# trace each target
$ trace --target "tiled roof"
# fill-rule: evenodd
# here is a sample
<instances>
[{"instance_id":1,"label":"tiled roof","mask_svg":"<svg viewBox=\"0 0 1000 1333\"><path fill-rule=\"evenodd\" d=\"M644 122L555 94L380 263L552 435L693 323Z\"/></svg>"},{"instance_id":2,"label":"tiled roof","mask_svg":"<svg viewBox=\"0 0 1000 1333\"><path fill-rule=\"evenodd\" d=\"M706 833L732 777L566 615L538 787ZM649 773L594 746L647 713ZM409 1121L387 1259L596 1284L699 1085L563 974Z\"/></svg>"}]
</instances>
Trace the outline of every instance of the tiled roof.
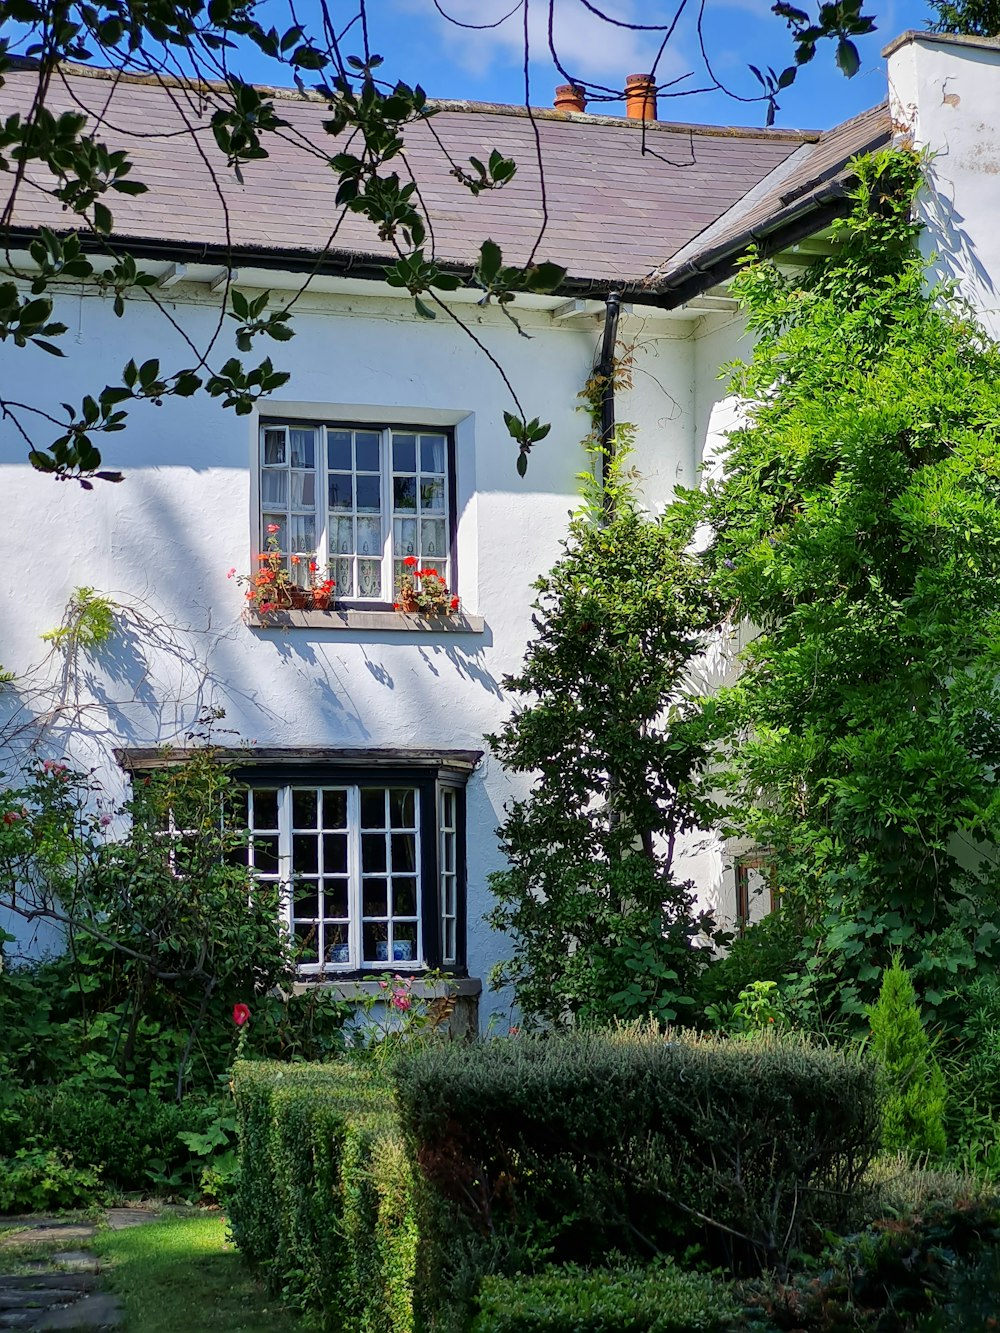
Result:
<instances>
[{"instance_id":1,"label":"tiled roof","mask_svg":"<svg viewBox=\"0 0 1000 1333\"><path fill-rule=\"evenodd\" d=\"M892 127L887 103L883 103L822 134L816 142L802 145L756 186L688 244L676 251L652 272L648 286L661 293L687 282L689 287L714 268L717 281L752 241L766 242L768 236L781 236L785 227L842 197L851 174L847 165L854 156L888 146L892 138Z\"/></svg>"},{"instance_id":2,"label":"tiled roof","mask_svg":"<svg viewBox=\"0 0 1000 1333\"><path fill-rule=\"evenodd\" d=\"M548 223L537 257L559 262L580 283L636 285L699 237L793 155L821 153L828 140L807 132L639 123L617 118L539 111L531 119L522 108L439 102L439 115L406 131L406 158L430 215L437 257L456 266L470 266L486 236L501 244L506 262L523 262L532 250L543 216L535 133L543 161ZM243 166L243 185L227 170L208 127L212 107L194 88L67 67L53 81L48 105L53 110L81 108L104 118L97 137L131 155L134 177L151 187L145 196L111 195L116 236L164 254L217 256L223 250L306 268L322 253L324 267L341 273L368 256L382 261L392 254L365 219L349 214L338 224L335 177L324 158L336 149L321 129L329 108L319 99L282 94L276 108L291 125L280 137L268 136L269 159ZM505 188L475 198L451 175L451 166L433 139L436 134L458 164L496 148L517 161L517 175ZM13 221L14 229L68 228L73 221L43 189L21 189ZM32 69L9 72L0 100L3 115L28 109L35 79Z\"/></svg>"}]
</instances>

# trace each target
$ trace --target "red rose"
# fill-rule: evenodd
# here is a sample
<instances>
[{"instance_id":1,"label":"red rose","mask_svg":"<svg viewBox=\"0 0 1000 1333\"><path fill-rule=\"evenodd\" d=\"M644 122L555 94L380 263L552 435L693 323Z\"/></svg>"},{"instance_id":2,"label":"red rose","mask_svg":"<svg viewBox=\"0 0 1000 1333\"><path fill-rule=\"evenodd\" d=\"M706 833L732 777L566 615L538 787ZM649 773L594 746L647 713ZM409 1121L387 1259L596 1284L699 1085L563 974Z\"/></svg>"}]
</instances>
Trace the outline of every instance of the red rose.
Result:
<instances>
[{"instance_id":1,"label":"red rose","mask_svg":"<svg viewBox=\"0 0 1000 1333\"><path fill-rule=\"evenodd\" d=\"M244 1003L238 1003L233 1006L232 1014L234 1023L237 1027L241 1027L249 1021L251 1014L249 1007Z\"/></svg>"}]
</instances>

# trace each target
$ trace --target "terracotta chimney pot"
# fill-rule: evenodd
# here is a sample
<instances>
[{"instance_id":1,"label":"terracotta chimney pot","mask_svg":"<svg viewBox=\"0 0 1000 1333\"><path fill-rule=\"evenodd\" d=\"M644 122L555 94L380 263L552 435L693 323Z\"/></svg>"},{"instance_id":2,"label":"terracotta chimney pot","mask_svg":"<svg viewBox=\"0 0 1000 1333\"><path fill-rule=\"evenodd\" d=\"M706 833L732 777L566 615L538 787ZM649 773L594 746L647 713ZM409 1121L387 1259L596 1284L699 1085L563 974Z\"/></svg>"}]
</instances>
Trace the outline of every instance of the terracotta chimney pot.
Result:
<instances>
[{"instance_id":1,"label":"terracotta chimney pot","mask_svg":"<svg viewBox=\"0 0 1000 1333\"><path fill-rule=\"evenodd\" d=\"M584 90L576 85L567 84L559 86L555 89L554 107L559 111L581 113L586 112L586 100Z\"/></svg>"},{"instance_id":2,"label":"terracotta chimney pot","mask_svg":"<svg viewBox=\"0 0 1000 1333\"><path fill-rule=\"evenodd\" d=\"M627 77L625 87L626 114L629 119L646 120L657 120L657 104L655 78L649 74L635 74Z\"/></svg>"}]
</instances>

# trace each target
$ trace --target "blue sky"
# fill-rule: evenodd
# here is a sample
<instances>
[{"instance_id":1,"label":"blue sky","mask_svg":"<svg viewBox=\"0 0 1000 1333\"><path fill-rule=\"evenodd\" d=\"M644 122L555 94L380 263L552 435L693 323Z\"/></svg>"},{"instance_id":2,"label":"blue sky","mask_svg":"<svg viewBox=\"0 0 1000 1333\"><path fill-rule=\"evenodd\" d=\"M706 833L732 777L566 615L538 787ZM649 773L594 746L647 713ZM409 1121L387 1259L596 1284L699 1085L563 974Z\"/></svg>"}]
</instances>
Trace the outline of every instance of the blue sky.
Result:
<instances>
[{"instance_id":1,"label":"blue sky","mask_svg":"<svg viewBox=\"0 0 1000 1333\"><path fill-rule=\"evenodd\" d=\"M481 32L458 28L441 16L432 0L369 0L371 47L384 56L386 76L421 83L432 97L523 103L523 13L518 12L497 28ZM801 71L795 85L781 95L777 126L826 128L884 99L886 83L880 49L903 29L923 27L930 10L919 0L869 0L865 8L875 16L878 32L858 41L863 67L850 81L835 68L833 45L822 46L812 64ZM708 0L705 27L708 48L717 76L739 95L751 95L758 89L748 63L782 69L792 58L792 43L784 23L770 14L770 0ZM659 35L616 28L589 14L581 0L555 0L556 41L565 66L572 75L620 89L627 74L648 71L659 42ZM762 125L763 105L745 104L717 92L688 95L661 102L660 118L692 122ZM532 104L549 106L555 85L566 81L554 68L547 49L548 0L528 0L532 56L530 71ZM700 87L705 77L694 26L682 22L667 48L659 70L660 82L693 71L689 85ZM490 23L510 11L516 0L439 0L442 10L467 23ZM670 17L675 7L664 0L601 0L601 8L622 19L651 24ZM319 0L305 0L296 9L301 21L310 28L316 21ZM591 108L622 114L622 104Z\"/></svg>"}]
</instances>

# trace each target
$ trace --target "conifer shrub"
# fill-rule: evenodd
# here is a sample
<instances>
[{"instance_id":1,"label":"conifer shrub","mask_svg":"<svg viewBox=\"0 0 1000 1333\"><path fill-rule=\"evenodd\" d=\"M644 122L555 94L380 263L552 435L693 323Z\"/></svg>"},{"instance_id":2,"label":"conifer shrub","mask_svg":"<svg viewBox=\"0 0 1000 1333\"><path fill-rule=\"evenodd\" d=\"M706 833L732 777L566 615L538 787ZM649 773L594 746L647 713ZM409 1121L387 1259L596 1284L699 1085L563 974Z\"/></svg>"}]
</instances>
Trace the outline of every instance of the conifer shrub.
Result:
<instances>
[{"instance_id":1,"label":"conifer shrub","mask_svg":"<svg viewBox=\"0 0 1000 1333\"><path fill-rule=\"evenodd\" d=\"M555 1272L531 1277L488 1277L483 1280L478 1300L479 1314L472 1326L472 1333L728 1333L740 1311L725 1284L703 1274L683 1272L672 1266L642 1269Z\"/></svg>"},{"instance_id":2,"label":"conifer shrub","mask_svg":"<svg viewBox=\"0 0 1000 1333\"><path fill-rule=\"evenodd\" d=\"M416 1171L416 1206L420 1238L415 1291L416 1315L433 1329L464 1329L482 1273L536 1272L550 1264L603 1265L613 1253L641 1262L697 1244L705 1258L737 1274L784 1266L792 1252L815 1243L821 1228L847 1229L869 1165L877 1151L880 1123L876 1068L853 1053L809 1045L803 1038L758 1036L736 1042L634 1028L432 1048L403 1060L394 1072L401 1123Z\"/></svg>"},{"instance_id":3,"label":"conifer shrub","mask_svg":"<svg viewBox=\"0 0 1000 1333\"><path fill-rule=\"evenodd\" d=\"M887 1149L939 1157L947 1150L944 1123L946 1100L945 1079L934 1055L930 1039L924 1027L910 975L897 954L889 967L884 969L879 998L869 1010L872 1049L884 1069L887 1087L884 1104L883 1141Z\"/></svg>"}]
</instances>

